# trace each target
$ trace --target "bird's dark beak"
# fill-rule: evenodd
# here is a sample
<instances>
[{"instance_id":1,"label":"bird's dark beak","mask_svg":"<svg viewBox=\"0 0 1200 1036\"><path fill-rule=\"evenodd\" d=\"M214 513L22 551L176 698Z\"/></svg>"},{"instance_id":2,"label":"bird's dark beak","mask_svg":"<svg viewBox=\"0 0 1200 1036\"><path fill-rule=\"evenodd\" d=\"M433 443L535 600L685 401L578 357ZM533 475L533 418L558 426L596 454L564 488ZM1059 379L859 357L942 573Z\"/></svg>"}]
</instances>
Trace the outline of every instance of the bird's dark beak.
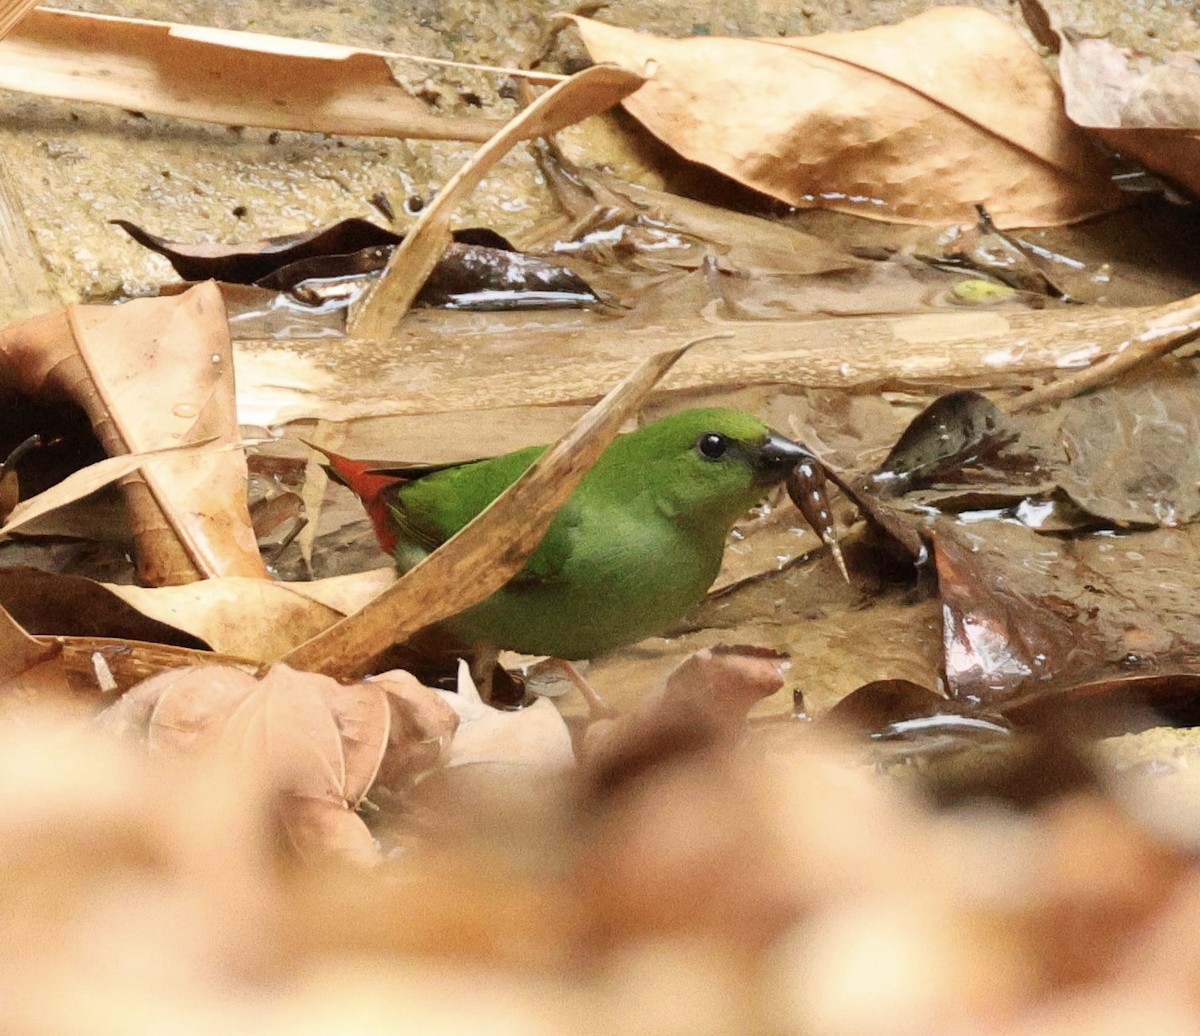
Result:
<instances>
[{"instance_id":1,"label":"bird's dark beak","mask_svg":"<svg viewBox=\"0 0 1200 1036\"><path fill-rule=\"evenodd\" d=\"M757 481L765 485L773 484L783 479L787 472L801 460L815 460L815 457L808 448L772 431L759 449L755 463Z\"/></svg>"}]
</instances>

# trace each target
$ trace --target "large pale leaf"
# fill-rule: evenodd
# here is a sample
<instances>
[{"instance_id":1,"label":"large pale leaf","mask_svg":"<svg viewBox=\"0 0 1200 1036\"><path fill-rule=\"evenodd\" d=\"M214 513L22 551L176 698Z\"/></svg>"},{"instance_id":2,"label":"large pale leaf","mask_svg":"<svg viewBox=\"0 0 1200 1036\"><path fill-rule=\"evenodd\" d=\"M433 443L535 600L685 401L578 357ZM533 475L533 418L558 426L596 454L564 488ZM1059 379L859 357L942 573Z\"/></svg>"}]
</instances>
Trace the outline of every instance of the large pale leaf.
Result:
<instances>
[{"instance_id":1,"label":"large pale leaf","mask_svg":"<svg viewBox=\"0 0 1200 1036\"><path fill-rule=\"evenodd\" d=\"M912 223L973 222L982 204L999 226L1043 226L1074 222L1118 206L1120 197L1110 183L1108 163L1064 114L1060 92L1036 55L1009 25L977 9L941 7L900 23L857 32L782 39L660 38L582 18L575 19L592 57L647 75L650 81L623 104L631 114L678 153L796 206L831 208L875 219Z\"/></svg>"},{"instance_id":2,"label":"large pale leaf","mask_svg":"<svg viewBox=\"0 0 1200 1036\"><path fill-rule=\"evenodd\" d=\"M1075 38L1065 33L1059 63L1068 114L1077 124L1092 129L1110 146L1197 193L1200 189L1200 75L1197 71L1197 54L1174 53L1168 61L1158 62L1104 39Z\"/></svg>"}]
</instances>

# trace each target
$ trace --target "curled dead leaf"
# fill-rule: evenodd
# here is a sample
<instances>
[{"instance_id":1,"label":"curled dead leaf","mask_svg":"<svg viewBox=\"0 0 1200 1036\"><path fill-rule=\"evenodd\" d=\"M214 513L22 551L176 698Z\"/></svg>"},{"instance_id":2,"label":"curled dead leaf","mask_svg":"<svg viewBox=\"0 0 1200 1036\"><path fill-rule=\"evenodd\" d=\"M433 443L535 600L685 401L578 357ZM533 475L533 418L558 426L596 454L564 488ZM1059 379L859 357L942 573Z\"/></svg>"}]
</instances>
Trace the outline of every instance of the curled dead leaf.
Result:
<instances>
[{"instance_id":1,"label":"curled dead leaf","mask_svg":"<svg viewBox=\"0 0 1200 1036\"><path fill-rule=\"evenodd\" d=\"M75 306L0 329L0 363L12 392L41 401L71 399L85 410L102 445L111 457L185 445L208 439L226 447L239 443L229 334L219 290L209 282L176 297L135 300L122 306ZM216 575L265 576L266 570L257 549L245 498L246 462L240 450L216 449L198 456L165 454L147 459L122 481L135 540L139 577L150 585L181 583Z\"/></svg>"}]
</instances>

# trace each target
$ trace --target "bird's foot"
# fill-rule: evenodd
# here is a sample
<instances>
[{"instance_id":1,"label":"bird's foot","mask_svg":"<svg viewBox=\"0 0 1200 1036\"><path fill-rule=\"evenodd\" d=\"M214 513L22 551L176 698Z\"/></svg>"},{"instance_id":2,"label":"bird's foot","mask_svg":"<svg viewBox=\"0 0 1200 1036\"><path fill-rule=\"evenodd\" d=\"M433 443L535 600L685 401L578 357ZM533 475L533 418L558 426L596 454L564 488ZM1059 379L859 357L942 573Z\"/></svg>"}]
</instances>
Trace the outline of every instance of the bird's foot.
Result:
<instances>
[{"instance_id":1,"label":"bird's foot","mask_svg":"<svg viewBox=\"0 0 1200 1036\"><path fill-rule=\"evenodd\" d=\"M616 718L618 714L604 699L602 695L593 687L583 674L572 662L561 659L553 659L582 695L588 707L591 720Z\"/></svg>"}]
</instances>

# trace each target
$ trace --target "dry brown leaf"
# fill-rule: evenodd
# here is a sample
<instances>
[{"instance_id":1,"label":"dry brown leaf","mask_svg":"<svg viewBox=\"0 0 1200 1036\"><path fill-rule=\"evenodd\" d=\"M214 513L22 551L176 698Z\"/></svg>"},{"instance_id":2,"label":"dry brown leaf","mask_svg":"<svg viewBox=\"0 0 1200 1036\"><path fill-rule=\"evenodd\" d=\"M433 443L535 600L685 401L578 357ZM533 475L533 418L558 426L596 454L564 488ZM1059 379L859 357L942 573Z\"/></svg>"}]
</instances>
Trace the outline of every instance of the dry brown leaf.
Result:
<instances>
[{"instance_id":1,"label":"dry brown leaf","mask_svg":"<svg viewBox=\"0 0 1200 1036\"><path fill-rule=\"evenodd\" d=\"M426 207L389 260L381 278L369 292L351 318L350 327L354 336L383 339L392 336L451 240L450 221L457 206L476 188L486 174L517 142L532 136L548 136L589 116L605 111L633 92L643 81L641 76L612 66L596 65L551 88L495 134L437 193L433 203Z\"/></svg>"},{"instance_id":2,"label":"dry brown leaf","mask_svg":"<svg viewBox=\"0 0 1200 1036\"><path fill-rule=\"evenodd\" d=\"M232 577L209 579L174 587L146 588L106 584L107 589L147 616L198 636L215 650L261 661L271 661L325 630L377 596L396 579L393 568L305 583Z\"/></svg>"},{"instance_id":3,"label":"dry brown leaf","mask_svg":"<svg viewBox=\"0 0 1200 1036\"><path fill-rule=\"evenodd\" d=\"M218 123L328 133L485 141L500 123L486 118L440 116L398 84L392 75L386 59L406 56L317 42L179 24L40 8L30 13L0 45L0 88Z\"/></svg>"},{"instance_id":4,"label":"dry brown leaf","mask_svg":"<svg viewBox=\"0 0 1200 1036\"><path fill-rule=\"evenodd\" d=\"M145 738L152 752L170 757L213 757L238 769L248 789L263 788L276 796L280 823L294 850L311 859L331 853L363 863L379 858L363 823L349 811L367 794L393 745L402 757L395 772L412 775L416 758L432 766L440 763L458 719L408 674L390 673L382 681L345 686L325 677L276 665L260 680L238 669L222 666L197 666L165 671L133 688L98 718L99 725L113 734ZM393 738L392 697L400 697L410 703L424 697L424 722L403 732L419 734L410 745Z\"/></svg>"},{"instance_id":5,"label":"dry brown leaf","mask_svg":"<svg viewBox=\"0 0 1200 1036\"><path fill-rule=\"evenodd\" d=\"M635 413L663 374L695 343L689 343L682 348L658 353L645 361L593 407L559 441L547 449L529 469L464 528L362 609L281 658L295 667L340 676L361 674L386 649L424 628L476 604L504 585L519 571L540 542L558 510L630 416Z\"/></svg>"},{"instance_id":6,"label":"dry brown leaf","mask_svg":"<svg viewBox=\"0 0 1200 1036\"><path fill-rule=\"evenodd\" d=\"M1200 192L1200 75L1197 71L1197 54L1174 53L1168 61L1160 63L1101 38L1074 38L1064 33L1059 63L1067 113L1076 124L1092 129L1110 146L1194 192Z\"/></svg>"},{"instance_id":7,"label":"dry brown leaf","mask_svg":"<svg viewBox=\"0 0 1200 1036\"><path fill-rule=\"evenodd\" d=\"M1000 227L1055 225L1074 222L1119 206L1121 197L1109 181L1109 164L1064 114L1060 92L1034 52L1008 24L974 8L937 8L898 24L854 32L772 40L696 37L680 40L658 38L578 17L574 19L593 57L649 76L647 84L622 103L650 131L683 155L796 206L829 208L875 219L917 224L973 223L982 204Z\"/></svg>"},{"instance_id":8,"label":"dry brown leaf","mask_svg":"<svg viewBox=\"0 0 1200 1036\"><path fill-rule=\"evenodd\" d=\"M208 282L175 297L136 300L121 306L75 306L0 329L0 360L11 392L45 401L71 399L85 410L109 456L147 452L209 439L222 446L240 443L235 408L231 347L219 290ZM140 472L122 479L136 545L139 576L152 586L218 575L266 576L250 523L245 497L246 463L240 450L213 450L198 456L160 456L142 462Z\"/></svg>"}]
</instances>

